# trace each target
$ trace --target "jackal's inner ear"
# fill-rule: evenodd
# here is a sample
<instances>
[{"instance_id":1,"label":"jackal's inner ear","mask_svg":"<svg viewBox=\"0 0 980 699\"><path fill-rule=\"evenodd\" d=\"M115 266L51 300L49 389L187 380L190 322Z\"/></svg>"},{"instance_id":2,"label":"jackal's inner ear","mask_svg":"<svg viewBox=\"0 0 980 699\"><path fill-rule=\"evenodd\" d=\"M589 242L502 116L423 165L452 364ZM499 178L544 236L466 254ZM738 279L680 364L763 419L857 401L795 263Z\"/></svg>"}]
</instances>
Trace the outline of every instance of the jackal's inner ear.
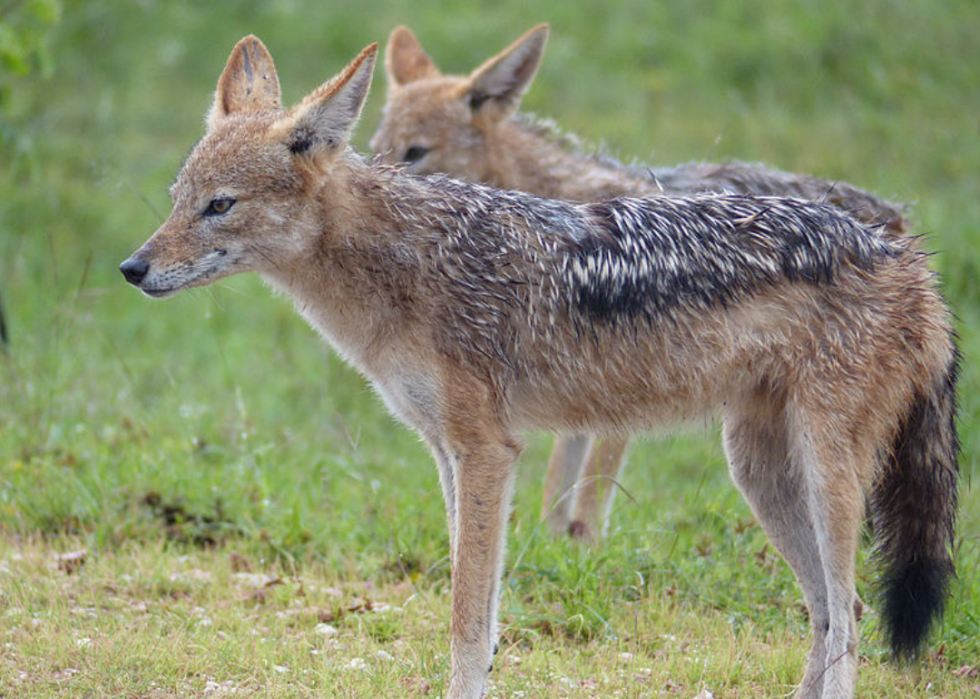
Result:
<instances>
[{"instance_id":1,"label":"jackal's inner ear","mask_svg":"<svg viewBox=\"0 0 980 699\"><path fill-rule=\"evenodd\" d=\"M281 108L281 95L279 82L272 57L262 42L257 37L249 35L236 44L219 79L213 104L208 117L208 124L211 129L225 117L238 112L250 112L273 111Z\"/></svg>"},{"instance_id":2,"label":"jackal's inner ear","mask_svg":"<svg viewBox=\"0 0 980 699\"><path fill-rule=\"evenodd\" d=\"M424 51L413 33L406 26L400 26L391 32L386 50L385 65L389 87L398 87L425 78L440 77L441 73L433 61Z\"/></svg>"},{"instance_id":3,"label":"jackal's inner ear","mask_svg":"<svg viewBox=\"0 0 980 699\"><path fill-rule=\"evenodd\" d=\"M548 25L539 25L528 32L509 47L483 64L471 74L469 87L465 94L469 107L475 112L485 109L484 105L493 105L500 116L506 116L516 110L521 98L531 84L540 64L548 37Z\"/></svg>"},{"instance_id":4,"label":"jackal's inner ear","mask_svg":"<svg viewBox=\"0 0 980 699\"><path fill-rule=\"evenodd\" d=\"M290 151L295 154L315 153L325 148L334 149L346 144L369 91L372 73L377 51L377 44L371 44L335 78L315 90L291 111L285 125L286 133L282 135Z\"/></svg>"}]
</instances>

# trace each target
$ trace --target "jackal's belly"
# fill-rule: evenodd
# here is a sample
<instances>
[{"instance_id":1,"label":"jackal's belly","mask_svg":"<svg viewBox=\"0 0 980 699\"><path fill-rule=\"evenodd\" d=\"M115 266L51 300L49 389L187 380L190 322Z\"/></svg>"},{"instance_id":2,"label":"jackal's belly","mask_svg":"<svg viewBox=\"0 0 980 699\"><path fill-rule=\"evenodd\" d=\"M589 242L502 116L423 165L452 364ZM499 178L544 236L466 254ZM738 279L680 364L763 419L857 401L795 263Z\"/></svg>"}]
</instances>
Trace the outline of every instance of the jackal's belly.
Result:
<instances>
[{"instance_id":1,"label":"jackal's belly","mask_svg":"<svg viewBox=\"0 0 980 699\"><path fill-rule=\"evenodd\" d=\"M781 384L791 380L794 358L811 352L810 335L799 332L800 316L760 297L757 303L747 303L735 309L719 308L678 317L661 327L637 327L595 326L591 335L554 339L550 344L522 354L525 360L509 395L513 418L523 427L584 430L592 433L653 430L719 413L726 403L756 390L761 382Z\"/></svg>"},{"instance_id":2,"label":"jackal's belly","mask_svg":"<svg viewBox=\"0 0 980 699\"><path fill-rule=\"evenodd\" d=\"M587 352L573 361L556 356L553 365L516 384L510 395L512 414L519 427L542 429L569 429L600 433L654 431L682 422L702 419L719 411L724 403L748 391L757 381L754 361L731 352L715 353L703 347L672 349L678 354L673 357L651 351L647 348L632 347L628 352Z\"/></svg>"},{"instance_id":3,"label":"jackal's belly","mask_svg":"<svg viewBox=\"0 0 980 699\"><path fill-rule=\"evenodd\" d=\"M517 402L513 413L518 429L539 429L564 432L586 432L599 435L608 434L659 432L678 424L708 418L718 412L717 406L710 401L689 401L668 399L650 400L649 396L638 398L619 396L599 391L584 391L576 396L559 396L549 391L540 391L537 395Z\"/></svg>"}]
</instances>

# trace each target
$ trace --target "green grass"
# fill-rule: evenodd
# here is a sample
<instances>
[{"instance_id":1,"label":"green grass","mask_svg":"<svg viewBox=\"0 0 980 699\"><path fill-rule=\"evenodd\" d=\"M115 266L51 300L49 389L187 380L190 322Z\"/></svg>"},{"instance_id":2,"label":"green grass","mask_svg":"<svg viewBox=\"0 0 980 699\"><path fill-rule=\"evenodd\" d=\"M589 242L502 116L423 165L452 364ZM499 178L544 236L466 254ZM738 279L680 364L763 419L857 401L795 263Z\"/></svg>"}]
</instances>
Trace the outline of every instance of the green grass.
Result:
<instances>
[{"instance_id":1,"label":"green grass","mask_svg":"<svg viewBox=\"0 0 980 699\"><path fill-rule=\"evenodd\" d=\"M159 698L240 692L273 697L352 696L415 696L437 691L447 672L448 582L439 574L409 575L394 585L350 579L342 572L316 562L297 569L251 555L206 549L179 554L160 541L91 553L81 568L68 572L55 552L81 543L69 538L55 547L31 540L0 548L0 575L6 644L0 652L0 692L17 697L139 696ZM798 603L783 606L778 619L762 610L749 615L728 602L723 609L704 599L690 599L680 583L664 587L658 577L620 587L614 572L610 584L582 582L596 570L573 572L558 563L553 570L567 581L564 595L617 600L605 613L605 632L584 636L558 600L536 599L549 585L538 580L520 592L511 583L504 595L502 639L490 696L580 697L694 695L703 689L725 697L770 697L790 692L804 656L805 622ZM873 653L864 658L858 696L974 696L976 681L953 673L957 660L945 653L931 655L914 673L896 672ZM618 551L603 557L603 568L618 560Z\"/></svg>"},{"instance_id":2,"label":"green grass","mask_svg":"<svg viewBox=\"0 0 980 699\"><path fill-rule=\"evenodd\" d=\"M170 208L165 188L200 131L214 84L234 41L250 31L261 36L276 57L288 102L334 74L362 47L407 22L444 69L466 72L540 20L553 24L548 54L525 105L621 155L663 165L701 158L756 160L850 182L914 205L913 213L956 314L965 358L961 393L962 493L956 582L950 609L921 666L910 672L889 665L873 611L864 621L859 696L978 696L980 653L980 497L970 485L978 474L980 318L980 121L980 57L972 2L951 0L939 12L926 0L849 2L523 3L439 2L415 9L389 0L377 3L223 3L207 10L187 2L68 3L52 40L50 77L6 80L13 87L3 127L18 133L18 148L0 154L0 294L12 335L0 371L0 697L164 697L246 692L262 696L386 696L441 695L448 670L448 544L436 471L418 438L392 420L367 385L330 353L284 301L247 276L156 304L125 287L115 266L156 228ZM701 425L683 435L634 444L612 520L604 546L591 552L548 538L537 523L547 436L532 435L520 469L501 606L503 642L491 696L665 696L768 697L787 694L802 670L807 625L798 588L730 483L714 425ZM381 70L355 143L364 149L384 99ZM87 563L71 576L56 567L55 552L87 548ZM858 592L872 601L874 570L862 560ZM388 612L351 611L358 599L389 604ZM249 572L283 581L267 589L240 574ZM321 618L334 618L335 636L316 633Z\"/></svg>"}]
</instances>

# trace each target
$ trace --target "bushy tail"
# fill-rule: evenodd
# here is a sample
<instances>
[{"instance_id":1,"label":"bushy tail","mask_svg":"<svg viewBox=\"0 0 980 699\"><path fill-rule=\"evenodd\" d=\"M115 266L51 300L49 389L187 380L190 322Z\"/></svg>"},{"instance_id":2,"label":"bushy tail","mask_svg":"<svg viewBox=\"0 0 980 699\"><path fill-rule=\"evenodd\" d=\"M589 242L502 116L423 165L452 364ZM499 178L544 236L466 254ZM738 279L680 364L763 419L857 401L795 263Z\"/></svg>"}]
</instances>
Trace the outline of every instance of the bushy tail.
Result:
<instances>
[{"instance_id":1,"label":"bushy tail","mask_svg":"<svg viewBox=\"0 0 980 699\"><path fill-rule=\"evenodd\" d=\"M957 502L959 444L955 425L956 403L955 391L958 374L959 356L955 350L944 375L937 377L924 393L918 395L896 437L871 497L879 559L883 567L881 611L886 636L893 654L898 659L914 659L920 651L932 626L943 614L950 583L955 573L951 551Z\"/></svg>"}]
</instances>

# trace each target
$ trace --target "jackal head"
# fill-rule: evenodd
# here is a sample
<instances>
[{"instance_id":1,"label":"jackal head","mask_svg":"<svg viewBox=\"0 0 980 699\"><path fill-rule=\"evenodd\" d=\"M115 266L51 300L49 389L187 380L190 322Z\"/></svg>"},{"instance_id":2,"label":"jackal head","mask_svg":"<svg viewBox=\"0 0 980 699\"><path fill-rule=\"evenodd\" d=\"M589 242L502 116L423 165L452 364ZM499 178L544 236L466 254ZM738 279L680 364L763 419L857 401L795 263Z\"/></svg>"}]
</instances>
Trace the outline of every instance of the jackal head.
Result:
<instances>
[{"instance_id":1,"label":"jackal head","mask_svg":"<svg viewBox=\"0 0 980 699\"><path fill-rule=\"evenodd\" d=\"M311 240L324 232L323 207L312 205L334 178L340 178L350 132L359 114L370 85L377 45L368 46L346 69L288 110L282 109L279 83L271 55L259 39L249 35L236 45L221 76L207 120L207 132L184 162L170 191L174 208L165 223L119 268L127 280L150 296L161 297L243 271L274 273L308 251Z\"/></svg>"},{"instance_id":2,"label":"jackal head","mask_svg":"<svg viewBox=\"0 0 980 699\"><path fill-rule=\"evenodd\" d=\"M444 76L425 52L411 31L405 27L398 27L392 32L387 46L385 63L388 81L388 96L381 121L370 145L386 162L405 162L410 171L419 174L447 173L476 182L488 182L495 145L494 135L503 121L512 115L533 79L542 58L548 35L548 25L539 25L529 31L509 47L484 63L467 76Z\"/></svg>"}]
</instances>

